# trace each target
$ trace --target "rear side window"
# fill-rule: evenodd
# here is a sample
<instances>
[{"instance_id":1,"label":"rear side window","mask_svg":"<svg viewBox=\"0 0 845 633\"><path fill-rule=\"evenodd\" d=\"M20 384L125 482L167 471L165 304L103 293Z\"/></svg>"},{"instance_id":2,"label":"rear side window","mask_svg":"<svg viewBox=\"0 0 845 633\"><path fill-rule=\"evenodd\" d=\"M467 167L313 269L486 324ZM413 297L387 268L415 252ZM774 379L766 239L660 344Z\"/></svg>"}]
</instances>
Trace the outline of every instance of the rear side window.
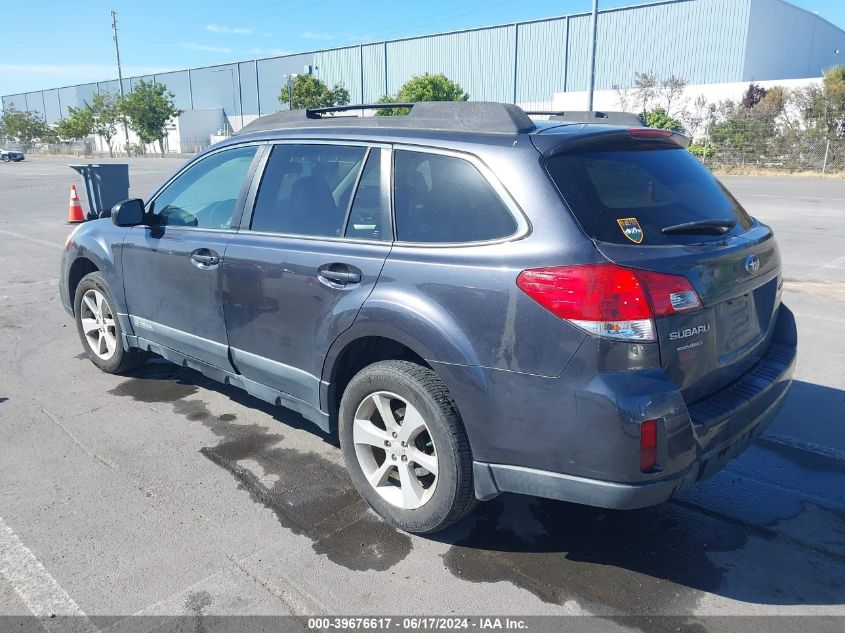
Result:
<instances>
[{"instance_id":1,"label":"rear side window","mask_svg":"<svg viewBox=\"0 0 845 633\"><path fill-rule=\"evenodd\" d=\"M738 203L710 173L684 148L651 149L587 149L560 154L549 159L546 164L548 172L585 232L590 238L605 242L624 244L661 245L697 243L721 239L741 232L751 226L752 220ZM734 220L738 224L724 236L702 233L663 235L662 228L702 220Z\"/></svg>"},{"instance_id":2,"label":"rear side window","mask_svg":"<svg viewBox=\"0 0 845 633\"><path fill-rule=\"evenodd\" d=\"M385 218L390 219L383 203L385 196L382 195L382 149L375 148L370 151L353 200L346 228L345 236L362 239L377 240L384 239L385 233L382 223Z\"/></svg>"},{"instance_id":3,"label":"rear side window","mask_svg":"<svg viewBox=\"0 0 845 633\"><path fill-rule=\"evenodd\" d=\"M264 171L255 204L250 228L255 231L310 236L336 237L342 235L344 222L367 148L324 144L305 145L279 144L273 148Z\"/></svg>"},{"instance_id":4,"label":"rear side window","mask_svg":"<svg viewBox=\"0 0 845 633\"><path fill-rule=\"evenodd\" d=\"M517 222L498 194L471 163L460 158L428 153L397 150L394 161L394 204L397 237L398 241L425 243L460 243L484 241L503 238L514 234L517 229Z\"/></svg>"}]
</instances>

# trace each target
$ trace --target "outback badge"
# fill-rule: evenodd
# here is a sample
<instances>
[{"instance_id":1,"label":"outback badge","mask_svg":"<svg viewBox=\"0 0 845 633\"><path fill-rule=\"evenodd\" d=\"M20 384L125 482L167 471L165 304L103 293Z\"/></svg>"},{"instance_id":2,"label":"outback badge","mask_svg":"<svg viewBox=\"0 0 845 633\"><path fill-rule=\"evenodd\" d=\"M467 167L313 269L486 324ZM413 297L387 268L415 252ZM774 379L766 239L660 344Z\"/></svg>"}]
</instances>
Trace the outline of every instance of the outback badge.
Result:
<instances>
[{"instance_id":1,"label":"outback badge","mask_svg":"<svg viewBox=\"0 0 845 633\"><path fill-rule=\"evenodd\" d=\"M624 235L631 241L639 245L643 240L644 234L636 218L624 218L620 219L616 219Z\"/></svg>"}]
</instances>

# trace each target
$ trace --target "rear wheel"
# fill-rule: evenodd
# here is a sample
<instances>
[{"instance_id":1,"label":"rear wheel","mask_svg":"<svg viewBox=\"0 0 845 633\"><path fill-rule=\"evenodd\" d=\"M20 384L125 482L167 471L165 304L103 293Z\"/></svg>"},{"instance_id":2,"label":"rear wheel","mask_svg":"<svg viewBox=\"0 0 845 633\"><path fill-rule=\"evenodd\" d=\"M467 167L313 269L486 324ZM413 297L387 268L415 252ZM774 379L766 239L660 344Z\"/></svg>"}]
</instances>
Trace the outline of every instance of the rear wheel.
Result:
<instances>
[{"instance_id":1,"label":"rear wheel","mask_svg":"<svg viewBox=\"0 0 845 633\"><path fill-rule=\"evenodd\" d=\"M148 353L138 350L124 350L122 342L122 330L114 308L115 302L104 278L99 272L94 272L83 277L76 289L74 304L74 313L79 335L89 359L101 370L108 373L122 373L136 368L145 362Z\"/></svg>"},{"instance_id":2,"label":"rear wheel","mask_svg":"<svg viewBox=\"0 0 845 633\"><path fill-rule=\"evenodd\" d=\"M351 479L362 496L373 509L393 525L408 532L425 533L440 530L457 521L471 511L475 504L472 476L472 460L468 442L456 407L443 384L431 369L406 361L384 361L368 366L354 377L344 392L339 413L339 431L342 451Z\"/></svg>"},{"instance_id":3,"label":"rear wheel","mask_svg":"<svg viewBox=\"0 0 845 633\"><path fill-rule=\"evenodd\" d=\"M10 155L6 154L5 154L3 155L2 156L2 160L5 162L10 162L11 160L11 159Z\"/></svg>"}]
</instances>

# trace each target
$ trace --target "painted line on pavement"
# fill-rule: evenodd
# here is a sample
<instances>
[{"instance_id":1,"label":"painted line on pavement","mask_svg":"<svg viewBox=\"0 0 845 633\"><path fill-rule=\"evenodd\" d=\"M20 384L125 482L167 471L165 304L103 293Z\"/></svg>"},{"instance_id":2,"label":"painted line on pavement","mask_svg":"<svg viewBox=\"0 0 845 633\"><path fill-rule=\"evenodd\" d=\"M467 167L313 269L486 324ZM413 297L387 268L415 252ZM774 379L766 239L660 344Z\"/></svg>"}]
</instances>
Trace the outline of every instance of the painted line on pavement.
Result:
<instances>
[{"instance_id":1,"label":"painted line on pavement","mask_svg":"<svg viewBox=\"0 0 845 633\"><path fill-rule=\"evenodd\" d=\"M10 584L20 598L34 615L40 618L51 618L55 616L75 616L74 630L92 632L97 630L90 622L84 612L7 524L0 517L0 573ZM57 617L56 623L66 625ZM43 620L45 628L50 620Z\"/></svg>"},{"instance_id":2,"label":"painted line on pavement","mask_svg":"<svg viewBox=\"0 0 845 633\"><path fill-rule=\"evenodd\" d=\"M36 243L43 245L48 246L55 248L63 249L65 247L61 244L57 243L48 241L33 237L23 234L3 229L0 229L0 234L8 235L9 236L27 240Z\"/></svg>"}]
</instances>

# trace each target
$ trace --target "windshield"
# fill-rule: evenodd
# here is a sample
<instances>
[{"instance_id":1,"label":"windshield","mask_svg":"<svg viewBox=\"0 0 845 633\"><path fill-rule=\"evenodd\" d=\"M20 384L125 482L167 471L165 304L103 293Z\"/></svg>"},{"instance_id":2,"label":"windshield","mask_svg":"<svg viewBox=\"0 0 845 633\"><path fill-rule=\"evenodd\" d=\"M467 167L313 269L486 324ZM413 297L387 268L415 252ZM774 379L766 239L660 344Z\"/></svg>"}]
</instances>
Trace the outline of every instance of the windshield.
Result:
<instances>
[{"instance_id":1,"label":"windshield","mask_svg":"<svg viewBox=\"0 0 845 633\"><path fill-rule=\"evenodd\" d=\"M545 165L549 174L586 234L593 239L609 243L653 245L685 244L724 239L740 233L751 226L753 220L710 172L705 168L684 148L656 148L645 149L585 149L559 154L548 159ZM720 235L705 231L664 235L663 228L703 220L732 220L737 226Z\"/></svg>"}]
</instances>

